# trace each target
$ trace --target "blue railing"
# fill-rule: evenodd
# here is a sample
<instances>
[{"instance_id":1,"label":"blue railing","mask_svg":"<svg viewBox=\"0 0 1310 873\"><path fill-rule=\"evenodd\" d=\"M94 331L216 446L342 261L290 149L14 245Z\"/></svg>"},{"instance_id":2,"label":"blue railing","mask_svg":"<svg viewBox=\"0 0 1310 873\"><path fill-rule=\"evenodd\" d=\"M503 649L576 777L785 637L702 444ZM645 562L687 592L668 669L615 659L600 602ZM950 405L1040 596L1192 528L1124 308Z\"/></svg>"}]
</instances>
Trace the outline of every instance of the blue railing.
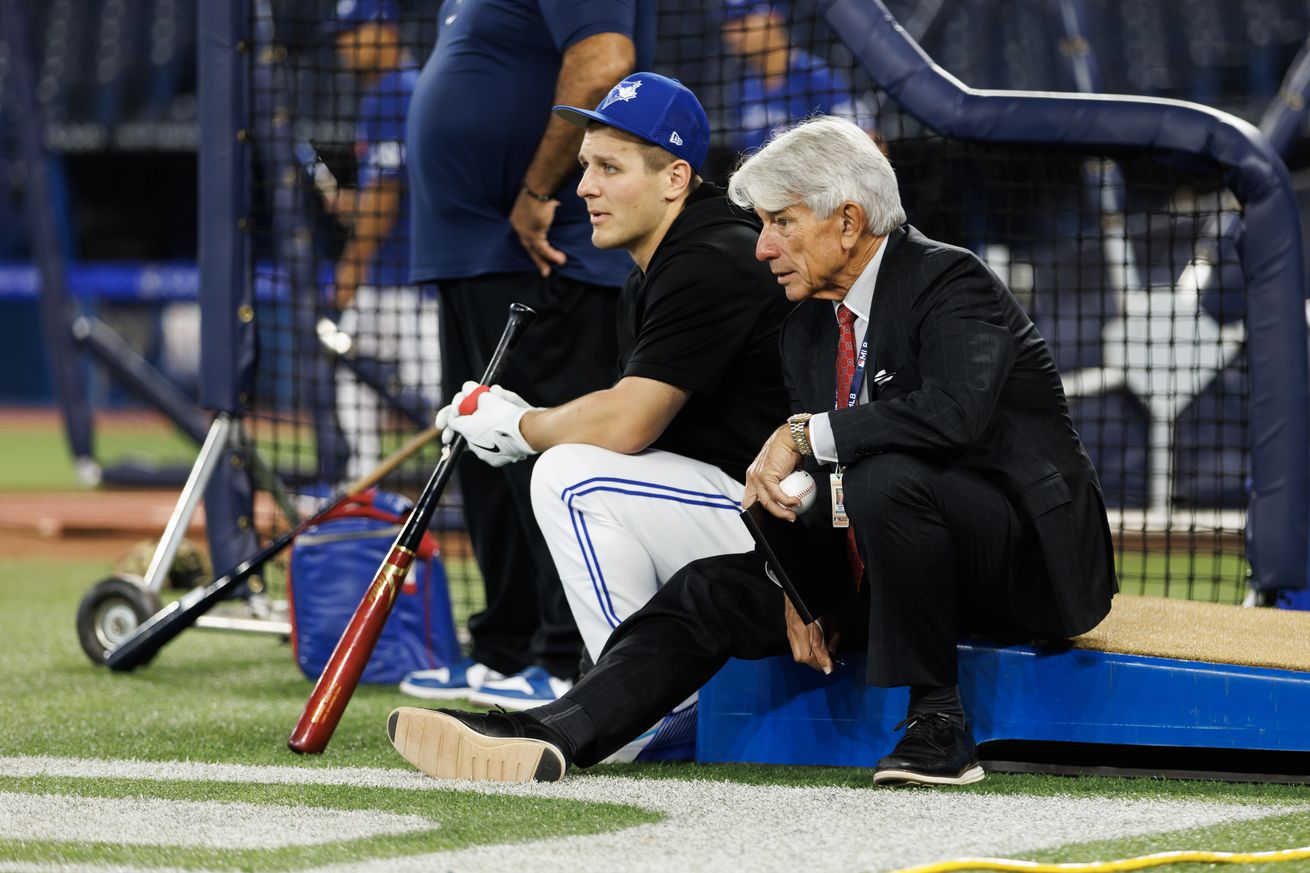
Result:
<instances>
[{"instance_id":1,"label":"blue railing","mask_svg":"<svg viewBox=\"0 0 1310 873\"><path fill-rule=\"evenodd\" d=\"M959 140L1097 150L1125 148L1168 151L1207 158L1223 169L1227 185L1245 208L1245 230L1238 239L1248 294L1247 343L1251 383L1249 434L1252 457L1252 479L1247 522L1251 543L1247 554L1255 574L1251 584L1258 590L1299 589L1307 586L1307 549L1310 538L1310 412L1307 408L1308 385L1304 271L1300 249L1300 217L1288 171L1267 140L1249 123L1207 107L1171 100L1100 95L1069 95L971 89L935 64L904 31L880 0L833 0L824 7L825 18L873 80L910 115L945 136Z\"/></svg>"}]
</instances>

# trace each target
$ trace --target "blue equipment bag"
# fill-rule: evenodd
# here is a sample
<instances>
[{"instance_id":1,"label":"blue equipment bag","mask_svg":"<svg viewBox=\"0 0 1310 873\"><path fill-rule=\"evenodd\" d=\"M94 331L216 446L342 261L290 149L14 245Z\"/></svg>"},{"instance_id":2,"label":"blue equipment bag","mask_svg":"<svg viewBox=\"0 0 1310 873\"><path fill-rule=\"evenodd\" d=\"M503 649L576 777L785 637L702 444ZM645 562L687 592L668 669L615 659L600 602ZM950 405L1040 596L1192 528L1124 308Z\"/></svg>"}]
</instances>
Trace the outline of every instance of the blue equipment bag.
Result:
<instances>
[{"instance_id":1,"label":"blue equipment bag","mask_svg":"<svg viewBox=\"0 0 1310 873\"><path fill-rule=\"evenodd\" d=\"M354 497L297 537L291 556L288 581L294 657L303 674L316 681L393 543L412 505L404 496L371 489ZM444 570L431 534L426 534L360 681L367 683L398 683L409 671L449 666L460 658Z\"/></svg>"}]
</instances>

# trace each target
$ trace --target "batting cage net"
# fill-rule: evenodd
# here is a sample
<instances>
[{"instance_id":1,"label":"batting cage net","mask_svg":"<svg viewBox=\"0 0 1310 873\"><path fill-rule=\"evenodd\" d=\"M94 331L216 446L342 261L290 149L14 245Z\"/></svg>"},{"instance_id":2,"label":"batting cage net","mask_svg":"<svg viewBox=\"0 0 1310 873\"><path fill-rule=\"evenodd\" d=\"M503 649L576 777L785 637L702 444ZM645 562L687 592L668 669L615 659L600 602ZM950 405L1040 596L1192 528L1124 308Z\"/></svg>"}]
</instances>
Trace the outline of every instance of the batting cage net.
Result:
<instances>
[{"instance_id":1,"label":"batting cage net","mask_svg":"<svg viewBox=\"0 0 1310 873\"><path fill-rule=\"evenodd\" d=\"M858 35L834 32L815 2L710 4L667 0L659 5L653 68L686 83L703 101L715 133L706 178L723 185L742 152L758 147L779 127L819 112L851 118L882 144L896 169L910 222L932 237L970 248L1009 284L1049 343L1064 379L1072 416L1101 477L1116 539L1120 578L1124 591L1235 602L1247 591L1246 513L1251 475L1245 284L1233 232L1245 218L1217 163L1161 149L1085 150L1056 142L1022 145L988 144L945 134L921 120L924 112L897 104L857 58ZM442 3L404 2L396 24L342 27L335 0L256 0L250 7L254 203L253 223L258 361L250 424L261 447L286 482L301 490L343 483L430 422L442 396L433 291L409 285L405 162L423 158L404 151L405 114L414 76L435 43ZM459 494L450 492L437 521L458 618L479 607L482 586L459 524ZM1056 28L1048 41L1029 47L1041 69L1069 73L1068 35ZM383 486L414 493L438 458L434 446L404 465ZM1064 80L1043 87L1073 89Z\"/></svg>"}]
</instances>

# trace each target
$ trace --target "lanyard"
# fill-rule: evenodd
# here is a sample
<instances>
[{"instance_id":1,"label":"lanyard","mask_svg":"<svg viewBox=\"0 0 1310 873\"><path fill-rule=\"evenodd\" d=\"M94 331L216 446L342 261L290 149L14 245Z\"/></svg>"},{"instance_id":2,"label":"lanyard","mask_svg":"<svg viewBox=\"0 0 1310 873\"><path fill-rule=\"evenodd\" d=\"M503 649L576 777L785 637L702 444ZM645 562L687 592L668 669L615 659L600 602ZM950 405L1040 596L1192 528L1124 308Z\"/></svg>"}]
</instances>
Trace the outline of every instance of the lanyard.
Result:
<instances>
[{"instance_id":1,"label":"lanyard","mask_svg":"<svg viewBox=\"0 0 1310 873\"><path fill-rule=\"evenodd\" d=\"M868 350L868 330L866 329L865 335L861 343L859 351L856 357L856 363L845 408L856 406L865 375ZM841 409L840 397L835 397L834 404L835 409Z\"/></svg>"}]
</instances>

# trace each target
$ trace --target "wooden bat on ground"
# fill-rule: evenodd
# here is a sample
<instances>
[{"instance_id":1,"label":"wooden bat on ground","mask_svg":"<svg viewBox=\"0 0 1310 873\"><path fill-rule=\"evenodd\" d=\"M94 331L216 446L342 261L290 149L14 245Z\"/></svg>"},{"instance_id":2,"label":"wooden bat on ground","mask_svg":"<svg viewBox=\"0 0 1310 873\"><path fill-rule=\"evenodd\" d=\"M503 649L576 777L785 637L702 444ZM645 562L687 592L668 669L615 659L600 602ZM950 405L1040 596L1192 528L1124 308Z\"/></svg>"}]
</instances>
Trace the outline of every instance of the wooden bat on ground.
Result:
<instances>
[{"instance_id":1,"label":"wooden bat on ground","mask_svg":"<svg viewBox=\"0 0 1310 873\"><path fill-rule=\"evenodd\" d=\"M440 429L432 427L416 435L382 461L370 472L348 485L337 495L328 499L316 512L274 539L253 555L202 588L197 588L165 607L134 630L122 643L107 654L105 663L112 671L129 671L150 661L160 649L218 603L225 599L234 588L294 540L302 532L355 495L378 483L421 449L440 436Z\"/></svg>"},{"instance_id":2,"label":"wooden bat on ground","mask_svg":"<svg viewBox=\"0 0 1310 873\"><path fill-rule=\"evenodd\" d=\"M298 753L315 754L324 751L354 691L386 621L443 490L467 444L460 435L449 445L417 500L414 508L344 631L317 682L288 740L289 749ZM517 303L511 306L508 322L481 381L482 386L498 382L511 352L536 314L532 309Z\"/></svg>"}]
</instances>

